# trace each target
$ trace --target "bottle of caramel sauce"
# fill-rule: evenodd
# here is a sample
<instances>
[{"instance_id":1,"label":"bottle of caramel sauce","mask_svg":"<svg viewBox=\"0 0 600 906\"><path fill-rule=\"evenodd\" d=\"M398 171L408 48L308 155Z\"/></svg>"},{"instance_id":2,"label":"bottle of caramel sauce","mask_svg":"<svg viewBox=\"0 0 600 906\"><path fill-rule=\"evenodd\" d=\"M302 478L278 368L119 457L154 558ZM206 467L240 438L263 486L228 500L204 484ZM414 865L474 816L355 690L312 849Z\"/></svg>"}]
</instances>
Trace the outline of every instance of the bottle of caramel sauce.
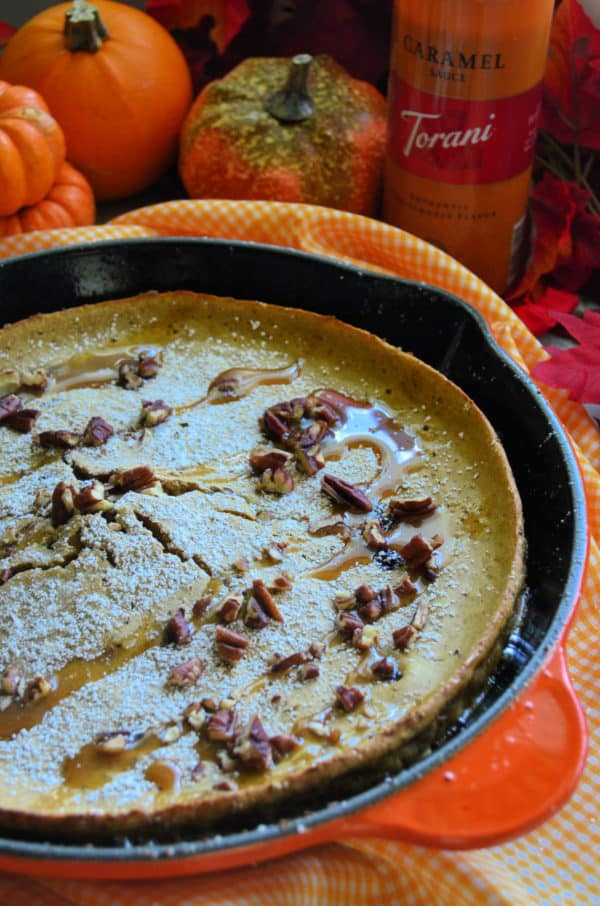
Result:
<instances>
[{"instance_id":1,"label":"bottle of caramel sauce","mask_svg":"<svg viewBox=\"0 0 600 906\"><path fill-rule=\"evenodd\" d=\"M554 0L395 0L389 92L390 135L385 174L384 219L430 242L454 256L501 294L516 281L528 255L527 205Z\"/></svg>"}]
</instances>

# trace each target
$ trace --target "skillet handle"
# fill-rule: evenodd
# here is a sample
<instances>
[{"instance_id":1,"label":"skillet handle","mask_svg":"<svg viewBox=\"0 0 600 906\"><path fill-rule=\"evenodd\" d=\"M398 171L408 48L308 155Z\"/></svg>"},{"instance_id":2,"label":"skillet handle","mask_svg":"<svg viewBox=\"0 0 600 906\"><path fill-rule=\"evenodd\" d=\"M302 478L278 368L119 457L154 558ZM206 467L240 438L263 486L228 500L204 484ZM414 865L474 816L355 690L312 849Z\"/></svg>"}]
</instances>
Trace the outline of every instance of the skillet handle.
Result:
<instances>
[{"instance_id":1,"label":"skillet handle","mask_svg":"<svg viewBox=\"0 0 600 906\"><path fill-rule=\"evenodd\" d=\"M493 725L443 766L425 777L411 788L347 820L344 834L402 840L438 848L472 849L504 842L532 829L555 813L570 797L582 772L587 751L587 735L584 715L571 683L566 663L564 645L559 645L533 683L501 716Z\"/></svg>"}]
</instances>

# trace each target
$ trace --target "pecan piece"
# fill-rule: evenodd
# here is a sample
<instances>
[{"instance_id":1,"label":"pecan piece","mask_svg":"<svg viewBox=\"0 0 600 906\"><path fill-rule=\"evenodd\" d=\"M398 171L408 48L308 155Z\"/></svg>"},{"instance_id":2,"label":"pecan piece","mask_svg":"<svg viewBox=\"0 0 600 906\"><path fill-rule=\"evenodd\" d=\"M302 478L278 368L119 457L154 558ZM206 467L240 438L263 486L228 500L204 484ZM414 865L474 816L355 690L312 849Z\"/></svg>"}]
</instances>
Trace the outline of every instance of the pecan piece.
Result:
<instances>
[{"instance_id":1,"label":"pecan piece","mask_svg":"<svg viewBox=\"0 0 600 906\"><path fill-rule=\"evenodd\" d=\"M101 417L92 417L87 424L84 431L83 440L84 444L90 446L102 446L110 437L114 435L114 429L106 420Z\"/></svg>"},{"instance_id":2,"label":"pecan piece","mask_svg":"<svg viewBox=\"0 0 600 906\"><path fill-rule=\"evenodd\" d=\"M0 424L6 421L9 417L14 415L23 408L23 402L21 398L14 394L8 394L0 399Z\"/></svg>"},{"instance_id":3,"label":"pecan piece","mask_svg":"<svg viewBox=\"0 0 600 906\"><path fill-rule=\"evenodd\" d=\"M361 651L366 651L373 647L377 642L379 638L379 633L377 628L374 625L370 624L354 631L352 637L352 643L353 647Z\"/></svg>"},{"instance_id":4,"label":"pecan piece","mask_svg":"<svg viewBox=\"0 0 600 906\"><path fill-rule=\"evenodd\" d=\"M405 576L400 584L394 588L395 593L400 596L405 596L415 594L418 590L416 585L412 582L408 576Z\"/></svg>"},{"instance_id":5,"label":"pecan piece","mask_svg":"<svg viewBox=\"0 0 600 906\"><path fill-rule=\"evenodd\" d=\"M362 630L364 626L363 622L356 614L345 611L339 613L337 620L340 631L345 638L352 638L354 634L357 630Z\"/></svg>"},{"instance_id":6,"label":"pecan piece","mask_svg":"<svg viewBox=\"0 0 600 906\"><path fill-rule=\"evenodd\" d=\"M157 480L153 471L149 466L138 466L112 475L110 479L111 485L113 490L120 493L124 493L128 491L140 492L153 487L157 484Z\"/></svg>"},{"instance_id":7,"label":"pecan piece","mask_svg":"<svg viewBox=\"0 0 600 906\"><path fill-rule=\"evenodd\" d=\"M390 498L388 505L389 513L395 519L400 520L414 518L419 518L428 515L437 509L437 504L435 504L430 496L420 499L401 500L398 498Z\"/></svg>"},{"instance_id":8,"label":"pecan piece","mask_svg":"<svg viewBox=\"0 0 600 906\"><path fill-rule=\"evenodd\" d=\"M199 618L204 615L208 608L212 602L212 595L204 595L194 603L192 610L192 614L194 618Z\"/></svg>"},{"instance_id":9,"label":"pecan piece","mask_svg":"<svg viewBox=\"0 0 600 906\"><path fill-rule=\"evenodd\" d=\"M398 551L406 563L409 568L416 568L424 565L430 558L433 551L433 547L422 535L418 534L412 537L409 542L400 547Z\"/></svg>"},{"instance_id":10,"label":"pecan piece","mask_svg":"<svg viewBox=\"0 0 600 906\"><path fill-rule=\"evenodd\" d=\"M306 474L310 476L314 475L320 470L325 467L325 461L321 453L319 445L315 445L307 449L298 448L296 452L295 457L298 468Z\"/></svg>"},{"instance_id":11,"label":"pecan piece","mask_svg":"<svg viewBox=\"0 0 600 906\"><path fill-rule=\"evenodd\" d=\"M73 502L75 509L81 513L86 514L109 511L115 508L109 500L105 499L105 490L103 484L98 481L92 481L73 494Z\"/></svg>"},{"instance_id":12,"label":"pecan piece","mask_svg":"<svg viewBox=\"0 0 600 906\"><path fill-rule=\"evenodd\" d=\"M410 624L418 631L424 629L428 619L429 613L429 607L428 603L425 599L421 599L418 604Z\"/></svg>"},{"instance_id":13,"label":"pecan piece","mask_svg":"<svg viewBox=\"0 0 600 906\"><path fill-rule=\"evenodd\" d=\"M252 585L252 597L256 600L267 615L278 622L284 622L283 617L274 599L266 585L262 579L255 579Z\"/></svg>"},{"instance_id":14,"label":"pecan piece","mask_svg":"<svg viewBox=\"0 0 600 906\"><path fill-rule=\"evenodd\" d=\"M281 450L264 446L260 446L253 449L250 454L249 464L255 473L261 473L269 469L273 470L286 465L291 457L291 453Z\"/></svg>"},{"instance_id":15,"label":"pecan piece","mask_svg":"<svg viewBox=\"0 0 600 906\"><path fill-rule=\"evenodd\" d=\"M170 618L166 625L166 635L167 641L171 642L177 645L189 644L192 639L192 628L185 618L185 610L181 606Z\"/></svg>"},{"instance_id":16,"label":"pecan piece","mask_svg":"<svg viewBox=\"0 0 600 906\"><path fill-rule=\"evenodd\" d=\"M378 593L378 601L381 603L384 614L396 609L399 605L399 599L389 583L385 588L381 589Z\"/></svg>"},{"instance_id":17,"label":"pecan piece","mask_svg":"<svg viewBox=\"0 0 600 906\"><path fill-rule=\"evenodd\" d=\"M309 524L308 529L310 534L318 537L330 535L340 535L344 540L348 540L350 536L350 528L344 520L344 516L335 515L329 519L314 521Z\"/></svg>"},{"instance_id":18,"label":"pecan piece","mask_svg":"<svg viewBox=\"0 0 600 906\"><path fill-rule=\"evenodd\" d=\"M417 631L413 625L407 624L393 631L392 635L394 647L402 651L407 651L411 646L417 634Z\"/></svg>"},{"instance_id":19,"label":"pecan piece","mask_svg":"<svg viewBox=\"0 0 600 906\"><path fill-rule=\"evenodd\" d=\"M160 399L155 401L145 400L142 401L141 419L141 424L149 427L153 427L164 422L173 413L173 409L164 400Z\"/></svg>"},{"instance_id":20,"label":"pecan piece","mask_svg":"<svg viewBox=\"0 0 600 906\"><path fill-rule=\"evenodd\" d=\"M96 741L95 748L99 751L108 754L120 754L127 748L131 740L131 732L128 730L120 730L103 733Z\"/></svg>"},{"instance_id":21,"label":"pecan piece","mask_svg":"<svg viewBox=\"0 0 600 906\"><path fill-rule=\"evenodd\" d=\"M216 647L218 655L225 661L230 664L236 663L244 656L249 645L249 639L242 635L224 626L217 625L216 630Z\"/></svg>"},{"instance_id":22,"label":"pecan piece","mask_svg":"<svg viewBox=\"0 0 600 906\"><path fill-rule=\"evenodd\" d=\"M231 623L236 619L242 606L243 602L242 596L232 595L227 597L217 612L218 617L225 623Z\"/></svg>"},{"instance_id":23,"label":"pecan piece","mask_svg":"<svg viewBox=\"0 0 600 906\"><path fill-rule=\"evenodd\" d=\"M270 669L271 673L281 673L286 672L296 665L303 664L306 660L306 653L298 651L284 657L278 657L272 665Z\"/></svg>"},{"instance_id":24,"label":"pecan piece","mask_svg":"<svg viewBox=\"0 0 600 906\"><path fill-rule=\"evenodd\" d=\"M401 678L402 674L395 662L389 658L385 657L374 662L371 666L371 672L377 677L384 680L393 680Z\"/></svg>"},{"instance_id":25,"label":"pecan piece","mask_svg":"<svg viewBox=\"0 0 600 906\"><path fill-rule=\"evenodd\" d=\"M308 663L304 663L300 668L297 675L300 681L307 681L318 678L320 674L320 669L317 663L312 662Z\"/></svg>"},{"instance_id":26,"label":"pecan piece","mask_svg":"<svg viewBox=\"0 0 600 906\"><path fill-rule=\"evenodd\" d=\"M270 738L272 753L274 762L277 763L285 756L301 746L301 741L293 735L289 734L276 734Z\"/></svg>"},{"instance_id":27,"label":"pecan piece","mask_svg":"<svg viewBox=\"0 0 600 906\"><path fill-rule=\"evenodd\" d=\"M37 419L42 412L38 409L24 408L13 414L8 416L5 421L6 425L21 433L30 433Z\"/></svg>"},{"instance_id":28,"label":"pecan piece","mask_svg":"<svg viewBox=\"0 0 600 906\"><path fill-rule=\"evenodd\" d=\"M38 442L43 446L48 448L53 447L61 449L72 449L78 446L82 439L79 433L61 429L53 431L44 431L37 435Z\"/></svg>"},{"instance_id":29,"label":"pecan piece","mask_svg":"<svg viewBox=\"0 0 600 906\"><path fill-rule=\"evenodd\" d=\"M370 585L362 584L355 591L355 595L356 601L362 604L369 603L377 598L377 593Z\"/></svg>"},{"instance_id":30,"label":"pecan piece","mask_svg":"<svg viewBox=\"0 0 600 906\"><path fill-rule=\"evenodd\" d=\"M183 662L172 669L166 682L167 686L178 688L185 688L195 684L203 673L206 664L198 657L193 657L187 661Z\"/></svg>"},{"instance_id":31,"label":"pecan piece","mask_svg":"<svg viewBox=\"0 0 600 906\"><path fill-rule=\"evenodd\" d=\"M354 710L364 701L365 695L361 690L356 687L349 687L341 685L336 688L336 704L346 712L350 712Z\"/></svg>"},{"instance_id":32,"label":"pecan piece","mask_svg":"<svg viewBox=\"0 0 600 906\"><path fill-rule=\"evenodd\" d=\"M383 534L382 527L379 520L367 520L363 526L362 535L369 549L378 551L386 549L388 545L386 538Z\"/></svg>"},{"instance_id":33,"label":"pecan piece","mask_svg":"<svg viewBox=\"0 0 600 906\"><path fill-rule=\"evenodd\" d=\"M140 377L145 380L155 377L158 373L162 365L162 356L160 353L156 355L145 352L141 352L138 357L137 372Z\"/></svg>"},{"instance_id":34,"label":"pecan piece","mask_svg":"<svg viewBox=\"0 0 600 906\"><path fill-rule=\"evenodd\" d=\"M139 373L139 368L138 364L131 361L121 363L118 370L118 384L124 388L130 390L137 390L143 385L143 379Z\"/></svg>"},{"instance_id":35,"label":"pecan piece","mask_svg":"<svg viewBox=\"0 0 600 906\"><path fill-rule=\"evenodd\" d=\"M183 717L192 728L197 731L201 730L206 722L206 715L201 703L199 702L191 702L184 711Z\"/></svg>"},{"instance_id":36,"label":"pecan piece","mask_svg":"<svg viewBox=\"0 0 600 906\"><path fill-rule=\"evenodd\" d=\"M46 371L42 368L30 369L22 370L19 377L21 385L24 389L34 392L41 393L48 387L49 380Z\"/></svg>"},{"instance_id":37,"label":"pecan piece","mask_svg":"<svg viewBox=\"0 0 600 906\"><path fill-rule=\"evenodd\" d=\"M285 467L277 467L273 469L266 469L260 476L257 482L257 487L266 493L282 495L290 493L294 490L295 486L294 478Z\"/></svg>"},{"instance_id":38,"label":"pecan piece","mask_svg":"<svg viewBox=\"0 0 600 906\"><path fill-rule=\"evenodd\" d=\"M207 725L207 736L209 740L219 742L233 742L237 737L239 730L237 715L233 709L220 709L210 716Z\"/></svg>"},{"instance_id":39,"label":"pecan piece","mask_svg":"<svg viewBox=\"0 0 600 906\"><path fill-rule=\"evenodd\" d=\"M251 596L246 605L244 620L245 625L252 629L263 629L269 622L269 618L258 602L255 597Z\"/></svg>"},{"instance_id":40,"label":"pecan piece","mask_svg":"<svg viewBox=\"0 0 600 906\"><path fill-rule=\"evenodd\" d=\"M376 598L361 605L357 608L359 616L366 622L374 622L382 616L383 612L383 606L379 599Z\"/></svg>"},{"instance_id":41,"label":"pecan piece","mask_svg":"<svg viewBox=\"0 0 600 906\"><path fill-rule=\"evenodd\" d=\"M273 587L275 591L283 591L291 589L294 585L288 575L282 574L275 577L273 581Z\"/></svg>"},{"instance_id":42,"label":"pecan piece","mask_svg":"<svg viewBox=\"0 0 600 906\"><path fill-rule=\"evenodd\" d=\"M47 697L53 691L56 686L56 682L43 676L38 676L27 684L24 694L24 700L27 702L32 702Z\"/></svg>"},{"instance_id":43,"label":"pecan piece","mask_svg":"<svg viewBox=\"0 0 600 906\"><path fill-rule=\"evenodd\" d=\"M24 687L23 679L14 665L8 665L4 670L0 678L0 693L7 696L18 696L22 694Z\"/></svg>"},{"instance_id":44,"label":"pecan piece","mask_svg":"<svg viewBox=\"0 0 600 906\"><path fill-rule=\"evenodd\" d=\"M257 771L267 771L273 767L273 760L271 742L258 716L254 716L251 720L249 725L237 738L231 749L231 754L246 768Z\"/></svg>"},{"instance_id":45,"label":"pecan piece","mask_svg":"<svg viewBox=\"0 0 600 906\"><path fill-rule=\"evenodd\" d=\"M325 652L326 647L324 643L316 641L313 641L310 645L308 651L310 655L314 658L321 659Z\"/></svg>"},{"instance_id":46,"label":"pecan piece","mask_svg":"<svg viewBox=\"0 0 600 906\"><path fill-rule=\"evenodd\" d=\"M325 473L323 476L321 484L321 490L335 502L346 508L353 507L365 512L370 512L373 508L373 504L363 491L356 486L338 477Z\"/></svg>"},{"instance_id":47,"label":"pecan piece","mask_svg":"<svg viewBox=\"0 0 600 906\"><path fill-rule=\"evenodd\" d=\"M74 486L62 481L56 485L52 494L51 503L51 519L52 523L55 527L66 523L75 512L74 497L76 490Z\"/></svg>"}]
</instances>

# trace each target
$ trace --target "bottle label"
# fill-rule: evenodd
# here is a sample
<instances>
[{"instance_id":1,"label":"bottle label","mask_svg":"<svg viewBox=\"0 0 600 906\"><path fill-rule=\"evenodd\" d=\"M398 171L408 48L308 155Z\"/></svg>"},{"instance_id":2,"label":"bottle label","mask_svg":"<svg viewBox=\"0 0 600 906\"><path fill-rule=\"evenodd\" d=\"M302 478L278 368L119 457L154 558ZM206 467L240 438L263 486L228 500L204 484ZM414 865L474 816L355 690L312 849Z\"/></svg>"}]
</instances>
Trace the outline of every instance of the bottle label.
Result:
<instances>
[{"instance_id":1,"label":"bottle label","mask_svg":"<svg viewBox=\"0 0 600 906\"><path fill-rule=\"evenodd\" d=\"M435 95L419 90L393 74L390 81L390 127L389 154L397 165L423 178L460 185L491 183L512 178L528 168L533 158L541 104L542 83L519 95L491 100L468 100Z\"/></svg>"}]
</instances>

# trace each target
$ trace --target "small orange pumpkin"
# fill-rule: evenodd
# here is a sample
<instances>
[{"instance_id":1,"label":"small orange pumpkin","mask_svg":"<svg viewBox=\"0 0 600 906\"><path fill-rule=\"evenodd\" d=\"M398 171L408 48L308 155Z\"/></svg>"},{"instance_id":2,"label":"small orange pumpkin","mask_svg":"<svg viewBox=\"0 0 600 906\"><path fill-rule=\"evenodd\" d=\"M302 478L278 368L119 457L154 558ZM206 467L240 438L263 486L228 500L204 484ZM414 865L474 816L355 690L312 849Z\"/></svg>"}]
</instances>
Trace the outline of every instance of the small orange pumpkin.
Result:
<instances>
[{"instance_id":1,"label":"small orange pumpkin","mask_svg":"<svg viewBox=\"0 0 600 906\"><path fill-rule=\"evenodd\" d=\"M25 205L33 205L45 196L54 182L58 172L65 159L65 141L61 128L49 113L46 104L37 92L22 86L0 82L0 216L11 215Z\"/></svg>"},{"instance_id":2,"label":"small orange pumpkin","mask_svg":"<svg viewBox=\"0 0 600 906\"><path fill-rule=\"evenodd\" d=\"M68 163L64 162L52 187L45 197L36 204L23 208L11 216L0 217L0 238L18 233L78 226L86 226L94 223L95 215L95 202L91 187L83 175Z\"/></svg>"},{"instance_id":3,"label":"small orange pumpkin","mask_svg":"<svg viewBox=\"0 0 600 906\"><path fill-rule=\"evenodd\" d=\"M192 99L191 77L182 52L167 31L147 14L123 3L100 0L93 6L83 0L62 3L40 12L19 29L9 41L0 59L0 78L28 85L41 92L64 132L70 161L87 176L98 199L122 198L141 190L157 179L176 155L179 129Z\"/></svg>"},{"instance_id":4,"label":"small orange pumpkin","mask_svg":"<svg viewBox=\"0 0 600 906\"><path fill-rule=\"evenodd\" d=\"M196 198L269 199L325 205L363 214L374 214L378 198L387 133L386 101L372 85L353 78L330 57L302 54L292 59L260 58L245 60L222 79L208 84L193 104L182 128L179 165L181 178L190 196Z\"/></svg>"}]
</instances>

